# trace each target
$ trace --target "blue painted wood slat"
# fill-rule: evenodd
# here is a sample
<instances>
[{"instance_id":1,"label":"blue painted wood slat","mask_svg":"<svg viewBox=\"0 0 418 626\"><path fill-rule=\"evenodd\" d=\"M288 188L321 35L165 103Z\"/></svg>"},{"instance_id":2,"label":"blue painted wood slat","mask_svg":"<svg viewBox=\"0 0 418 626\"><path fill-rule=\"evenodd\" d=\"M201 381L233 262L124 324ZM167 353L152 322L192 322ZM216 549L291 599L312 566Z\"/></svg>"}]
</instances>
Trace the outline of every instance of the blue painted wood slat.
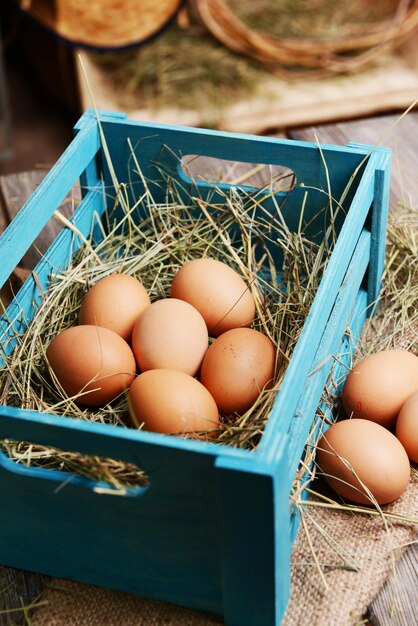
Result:
<instances>
[{"instance_id":1,"label":"blue painted wood slat","mask_svg":"<svg viewBox=\"0 0 418 626\"><path fill-rule=\"evenodd\" d=\"M4 284L13 270L40 232L73 185L95 156L100 146L97 124L92 118L81 130L45 178L0 237L1 264L0 269L0 288Z\"/></svg>"}]
</instances>

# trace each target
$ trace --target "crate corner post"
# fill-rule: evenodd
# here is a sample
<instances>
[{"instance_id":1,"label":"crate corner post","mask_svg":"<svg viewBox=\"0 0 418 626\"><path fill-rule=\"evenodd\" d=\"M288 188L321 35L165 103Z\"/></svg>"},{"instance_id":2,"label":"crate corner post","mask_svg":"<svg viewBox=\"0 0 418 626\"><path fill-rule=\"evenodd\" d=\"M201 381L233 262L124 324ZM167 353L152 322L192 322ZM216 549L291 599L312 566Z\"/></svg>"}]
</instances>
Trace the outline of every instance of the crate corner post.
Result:
<instances>
[{"instance_id":1,"label":"crate corner post","mask_svg":"<svg viewBox=\"0 0 418 626\"><path fill-rule=\"evenodd\" d=\"M278 468L273 468L267 464L257 463L255 459L251 459L252 463L241 462L221 456L216 463L220 532L222 548L222 563L223 611L226 626L279 626L287 606L290 593L290 555L289 494L286 469L286 456L281 457Z\"/></svg>"},{"instance_id":2,"label":"crate corner post","mask_svg":"<svg viewBox=\"0 0 418 626\"><path fill-rule=\"evenodd\" d=\"M377 148L376 151L377 160L375 176L375 187L374 200L372 205L371 242L371 257L368 289L369 297L369 305L378 301L380 291L385 259L386 236L389 208L389 202L391 163L391 150L388 148Z\"/></svg>"},{"instance_id":3,"label":"crate corner post","mask_svg":"<svg viewBox=\"0 0 418 626\"><path fill-rule=\"evenodd\" d=\"M386 236L389 209L390 191L390 183L392 152L391 148L349 142L348 147L360 148L369 150L367 156L374 161L374 188L373 201L371 206L370 223L371 238L370 249L370 262L367 287L368 295L368 315L373 314L377 311L385 258Z\"/></svg>"}]
</instances>

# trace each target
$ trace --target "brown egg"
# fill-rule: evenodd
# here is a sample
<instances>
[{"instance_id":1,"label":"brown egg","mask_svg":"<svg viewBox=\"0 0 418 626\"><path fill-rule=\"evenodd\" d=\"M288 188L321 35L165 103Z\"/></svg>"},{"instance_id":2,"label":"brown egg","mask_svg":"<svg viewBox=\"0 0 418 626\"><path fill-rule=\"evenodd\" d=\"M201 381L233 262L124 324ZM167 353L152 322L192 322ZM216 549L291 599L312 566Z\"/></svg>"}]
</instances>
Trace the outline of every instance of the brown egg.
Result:
<instances>
[{"instance_id":1,"label":"brown egg","mask_svg":"<svg viewBox=\"0 0 418 626\"><path fill-rule=\"evenodd\" d=\"M226 415L244 412L252 406L262 389L272 381L274 375L275 359L275 348L270 339L260 332L252 329L244 328L239 328L225 332L216 339L209 348L202 363L200 379L203 385L210 391L216 402L220 413Z\"/></svg>"},{"instance_id":2,"label":"brown egg","mask_svg":"<svg viewBox=\"0 0 418 626\"><path fill-rule=\"evenodd\" d=\"M134 425L139 426L143 421L145 430L161 433L181 435L192 433L208 436L216 436L219 426L219 415L215 401L207 390L199 381L183 372L165 369L153 369L145 372L136 378L129 389L129 403L131 418Z\"/></svg>"},{"instance_id":3,"label":"brown egg","mask_svg":"<svg viewBox=\"0 0 418 626\"><path fill-rule=\"evenodd\" d=\"M399 497L405 490L408 484L410 475L410 467L406 452L395 436L385 428L371 421L362 419L349 419L337 423L331 426L322 437L318 444L317 455L317 462L327 481L334 490L342 496L357 503L366 504L373 504L362 484L369 490L380 505L390 503Z\"/></svg>"},{"instance_id":4,"label":"brown egg","mask_svg":"<svg viewBox=\"0 0 418 626\"><path fill-rule=\"evenodd\" d=\"M136 367L134 356L128 344L118 335L109 329L87 325L79 325L68 329L56 336L49 345L46 352L48 363L66 394L70 397L81 396L75 400L81 404L92 406L104 405L111 401L128 388L135 376Z\"/></svg>"},{"instance_id":5,"label":"brown egg","mask_svg":"<svg viewBox=\"0 0 418 626\"><path fill-rule=\"evenodd\" d=\"M183 266L176 274L172 283L171 292L172 297L184 300L193 305L201 314L206 322L210 335L215 337L232 328L250 326L254 319L255 313L255 304L250 289L238 273L226 264L211 258L200 258L192 261Z\"/></svg>"},{"instance_id":6,"label":"brown egg","mask_svg":"<svg viewBox=\"0 0 418 626\"><path fill-rule=\"evenodd\" d=\"M408 398L402 406L396 422L396 435L406 451L411 461L418 463L418 390Z\"/></svg>"},{"instance_id":7,"label":"brown egg","mask_svg":"<svg viewBox=\"0 0 418 626\"><path fill-rule=\"evenodd\" d=\"M342 393L342 402L345 410L349 416L371 420L386 427L393 426L403 403L414 391L418 390L418 357L407 351L398 349L377 352L365 358L356 365L347 376Z\"/></svg>"},{"instance_id":8,"label":"brown egg","mask_svg":"<svg viewBox=\"0 0 418 626\"><path fill-rule=\"evenodd\" d=\"M206 325L200 313L188 303L178 299L166 298L155 302L146 309L135 324L132 336L132 346L138 366L142 372L152 369L171 369L181 371L193 376L198 372L203 358L208 346L208 333Z\"/></svg>"},{"instance_id":9,"label":"brown egg","mask_svg":"<svg viewBox=\"0 0 418 626\"><path fill-rule=\"evenodd\" d=\"M136 320L150 303L150 299L146 290L139 280L126 274L112 274L100 280L92 286L83 299L79 314L79 323L104 327L114 331L124 339L130 341L133 327Z\"/></svg>"}]
</instances>

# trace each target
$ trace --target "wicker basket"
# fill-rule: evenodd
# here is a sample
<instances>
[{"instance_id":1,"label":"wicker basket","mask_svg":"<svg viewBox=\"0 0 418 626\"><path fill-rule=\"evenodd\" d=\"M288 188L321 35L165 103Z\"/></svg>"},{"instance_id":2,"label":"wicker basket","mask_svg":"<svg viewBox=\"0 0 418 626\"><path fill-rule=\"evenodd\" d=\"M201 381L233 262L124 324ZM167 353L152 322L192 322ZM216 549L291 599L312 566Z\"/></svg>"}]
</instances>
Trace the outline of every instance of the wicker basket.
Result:
<instances>
[{"instance_id":1,"label":"wicker basket","mask_svg":"<svg viewBox=\"0 0 418 626\"><path fill-rule=\"evenodd\" d=\"M402 0L394 2L393 13L378 23L370 24L366 23L348 35L319 41L312 38L286 38L276 37L248 27L228 5L227 0L192 0L199 15L206 26L216 38L235 51L250 56L262 62L278 65L285 71L290 69L326 73L340 73L358 70L376 61L378 57L400 45L418 29L418 0Z\"/></svg>"}]
</instances>

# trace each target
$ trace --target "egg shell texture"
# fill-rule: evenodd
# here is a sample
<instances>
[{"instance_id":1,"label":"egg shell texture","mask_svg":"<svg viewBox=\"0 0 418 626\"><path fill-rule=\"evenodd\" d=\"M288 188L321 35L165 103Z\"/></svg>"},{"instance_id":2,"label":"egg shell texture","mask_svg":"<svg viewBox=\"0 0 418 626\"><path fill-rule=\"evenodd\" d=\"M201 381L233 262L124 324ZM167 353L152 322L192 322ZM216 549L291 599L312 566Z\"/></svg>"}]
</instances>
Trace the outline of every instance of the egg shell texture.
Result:
<instances>
[{"instance_id":1,"label":"egg shell texture","mask_svg":"<svg viewBox=\"0 0 418 626\"><path fill-rule=\"evenodd\" d=\"M215 401L205 387L194 378L182 372L165 369L153 369L145 372L137 377L132 384L129 391L129 404L132 421L138 427L143 421L145 430L167 434L174 434L179 435L190 433L212 436L217 433L219 426L219 415Z\"/></svg>"},{"instance_id":2,"label":"egg shell texture","mask_svg":"<svg viewBox=\"0 0 418 626\"><path fill-rule=\"evenodd\" d=\"M260 332L253 329L239 328L225 332L216 339L208 349L202 364L200 380L213 396L221 414L227 415L235 413L241 413L249 409L258 397L260 392L267 384L271 383L274 375L276 349L270 339Z\"/></svg>"},{"instance_id":3,"label":"egg shell texture","mask_svg":"<svg viewBox=\"0 0 418 626\"><path fill-rule=\"evenodd\" d=\"M107 404L128 388L134 378L136 371L136 365L134 355L128 344L118 335L109 329L87 325L78 325L70 328L57 335L48 346L46 354L48 362L60 384L69 397L73 397L82 394L76 402L90 406L97 406Z\"/></svg>"},{"instance_id":4,"label":"egg shell texture","mask_svg":"<svg viewBox=\"0 0 418 626\"><path fill-rule=\"evenodd\" d=\"M370 420L387 427L393 426L397 416L404 402L414 391L418 390L418 357L406 350L386 350L374 353L357 363L347 376L342 393L342 402L347 415Z\"/></svg>"},{"instance_id":5,"label":"egg shell texture","mask_svg":"<svg viewBox=\"0 0 418 626\"><path fill-rule=\"evenodd\" d=\"M336 423L329 428L319 441L316 458L320 470L325 474L325 478L332 488L343 497L357 503L372 505L372 501L363 487L361 481L367 487L380 505L389 503L397 499L405 490L408 485L410 474L410 466L406 452L395 436L389 431L380 425L368 420L358 419L350 419ZM348 467L338 456L348 462Z\"/></svg>"},{"instance_id":6,"label":"egg shell texture","mask_svg":"<svg viewBox=\"0 0 418 626\"><path fill-rule=\"evenodd\" d=\"M396 436L404 447L411 461L418 463L418 390L406 400L401 409L396 422Z\"/></svg>"},{"instance_id":7,"label":"egg shell texture","mask_svg":"<svg viewBox=\"0 0 418 626\"><path fill-rule=\"evenodd\" d=\"M127 341L130 341L134 324L146 307L150 305L150 299L146 290L139 280L129 275L123 274L112 274L96 282L85 295L82 302L79 314L79 323L83 325L88 324L104 327L114 331Z\"/></svg>"},{"instance_id":8,"label":"egg shell texture","mask_svg":"<svg viewBox=\"0 0 418 626\"><path fill-rule=\"evenodd\" d=\"M143 313L135 324L132 336L132 346L138 366L142 372L152 369L172 369L184 372L193 376L197 373L208 347L208 331L204 320L198 311L188 303L174 298L167 298L152 303Z\"/></svg>"},{"instance_id":9,"label":"egg shell texture","mask_svg":"<svg viewBox=\"0 0 418 626\"><path fill-rule=\"evenodd\" d=\"M212 258L202 258L193 260L182 267L177 273L172 283L171 296L187 301L197 309L204 318L211 336L215 337L232 328L250 326L254 319L255 313L255 304L251 291L239 274L226 264Z\"/></svg>"}]
</instances>

